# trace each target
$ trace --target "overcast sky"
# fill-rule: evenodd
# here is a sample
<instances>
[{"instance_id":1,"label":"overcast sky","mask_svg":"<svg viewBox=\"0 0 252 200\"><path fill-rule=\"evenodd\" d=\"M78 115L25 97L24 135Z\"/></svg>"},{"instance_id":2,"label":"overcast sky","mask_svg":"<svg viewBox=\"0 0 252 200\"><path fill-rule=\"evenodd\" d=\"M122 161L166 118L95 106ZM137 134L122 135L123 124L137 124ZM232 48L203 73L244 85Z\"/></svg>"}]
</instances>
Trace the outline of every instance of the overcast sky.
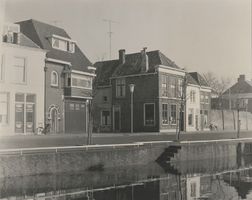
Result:
<instances>
[{"instance_id":1,"label":"overcast sky","mask_svg":"<svg viewBox=\"0 0 252 200\"><path fill-rule=\"evenodd\" d=\"M103 19L115 21L119 23L111 23L112 35L112 48L111 59L118 59L118 49L125 49L126 53L131 53L140 52L143 47L147 47L147 51L159 50L178 65L181 68L185 68L190 72L197 71L202 74L208 71L216 72L220 76L233 77L236 81L239 74L246 74L246 80L252 80L251 53L251 1L247 0L147 0L118 0L114 1L106 0L6 0L5 21L10 22L16 22L31 19L33 19L54 25L54 21L58 21L57 26L63 28L78 45L91 62L95 62L104 57L106 60L110 59L109 40L109 23Z\"/></svg>"}]
</instances>

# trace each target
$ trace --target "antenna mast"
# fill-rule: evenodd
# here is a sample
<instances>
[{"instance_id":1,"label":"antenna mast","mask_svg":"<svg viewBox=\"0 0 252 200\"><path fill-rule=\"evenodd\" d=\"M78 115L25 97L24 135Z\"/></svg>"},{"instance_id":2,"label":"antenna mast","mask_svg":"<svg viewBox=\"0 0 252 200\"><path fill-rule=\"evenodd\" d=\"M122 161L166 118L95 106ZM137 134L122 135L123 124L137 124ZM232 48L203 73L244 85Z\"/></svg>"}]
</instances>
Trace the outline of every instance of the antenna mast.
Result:
<instances>
[{"instance_id":1,"label":"antenna mast","mask_svg":"<svg viewBox=\"0 0 252 200\"><path fill-rule=\"evenodd\" d=\"M110 42L110 61L111 59L111 36L113 32L111 32L111 23L118 23L119 25L119 22L114 21L105 19L102 21L106 21L109 22L109 33L108 31Z\"/></svg>"},{"instance_id":2,"label":"antenna mast","mask_svg":"<svg viewBox=\"0 0 252 200\"><path fill-rule=\"evenodd\" d=\"M61 21L51 21L49 22L54 22L54 23L57 28L57 22L63 22Z\"/></svg>"}]
</instances>

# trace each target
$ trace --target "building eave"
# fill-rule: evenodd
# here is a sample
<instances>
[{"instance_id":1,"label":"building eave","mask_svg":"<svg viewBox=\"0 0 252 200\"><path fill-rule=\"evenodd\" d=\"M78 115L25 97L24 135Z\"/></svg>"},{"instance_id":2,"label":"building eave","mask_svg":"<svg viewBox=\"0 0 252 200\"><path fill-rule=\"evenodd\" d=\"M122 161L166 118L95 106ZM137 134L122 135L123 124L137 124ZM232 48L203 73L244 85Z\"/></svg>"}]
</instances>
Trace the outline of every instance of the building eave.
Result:
<instances>
[{"instance_id":1,"label":"building eave","mask_svg":"<svg viewBox=\"0 0 252 200\"><path fill-rule=\"evenodd\" d=\"M46 58L45 61L58 63L63 64L70 66L72 66L71 62L69 62L61 60L49 58Z\"/></svg>"}]
</instances>

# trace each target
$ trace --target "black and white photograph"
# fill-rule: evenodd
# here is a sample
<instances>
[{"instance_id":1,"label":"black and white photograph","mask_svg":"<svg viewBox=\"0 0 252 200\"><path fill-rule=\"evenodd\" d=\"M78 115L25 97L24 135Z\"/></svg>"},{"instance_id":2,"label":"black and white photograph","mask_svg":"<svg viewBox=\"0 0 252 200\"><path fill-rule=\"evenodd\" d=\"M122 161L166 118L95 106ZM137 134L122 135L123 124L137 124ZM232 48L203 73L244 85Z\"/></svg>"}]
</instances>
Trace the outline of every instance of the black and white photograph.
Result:
<instances>
[{"instance_id":1,"label":"black and white photograph","mask_svg":"<svg viewBox=\"0 0 252 200\"><path fill-rule=\"evenodd\" d=\"M0 200L248 200L252 200L252 34L252 0L0 0L0 31L2 36L0 43Z\"/></svg>"}]
</instances>

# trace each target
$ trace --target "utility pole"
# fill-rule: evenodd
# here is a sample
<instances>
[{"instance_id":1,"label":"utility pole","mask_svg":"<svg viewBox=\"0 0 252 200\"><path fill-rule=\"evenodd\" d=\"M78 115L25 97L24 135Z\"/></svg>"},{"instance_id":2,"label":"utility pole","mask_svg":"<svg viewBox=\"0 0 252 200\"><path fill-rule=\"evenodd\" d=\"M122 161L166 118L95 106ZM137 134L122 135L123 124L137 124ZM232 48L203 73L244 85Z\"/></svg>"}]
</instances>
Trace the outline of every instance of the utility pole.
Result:
<instances>
[{"instance_id":1,"label":"utility pole","mask_svg":"<svg viewBox=\"0 0 252 200\"><path fill-rule=\"evenodd\" d=\"M108 35L109 33L110 48L110 61L111 59L111 36L113 32L111 30L111 23L120 23L115 21L105 19L102 21L106 21L109 22L109 30Z\"/></svg>"},{"instance_id":2,"label":"utility pole","mask_svg":"<svg viewBox=\"0 0 252 200\"><path fill-rule=\"evenodd\" d=\"M55 20L57 21L51 21L49 22L54 22L54 26L57 27L57 22L61 22L63 21L59 21Z\"/></svg>"}]
</instances>

